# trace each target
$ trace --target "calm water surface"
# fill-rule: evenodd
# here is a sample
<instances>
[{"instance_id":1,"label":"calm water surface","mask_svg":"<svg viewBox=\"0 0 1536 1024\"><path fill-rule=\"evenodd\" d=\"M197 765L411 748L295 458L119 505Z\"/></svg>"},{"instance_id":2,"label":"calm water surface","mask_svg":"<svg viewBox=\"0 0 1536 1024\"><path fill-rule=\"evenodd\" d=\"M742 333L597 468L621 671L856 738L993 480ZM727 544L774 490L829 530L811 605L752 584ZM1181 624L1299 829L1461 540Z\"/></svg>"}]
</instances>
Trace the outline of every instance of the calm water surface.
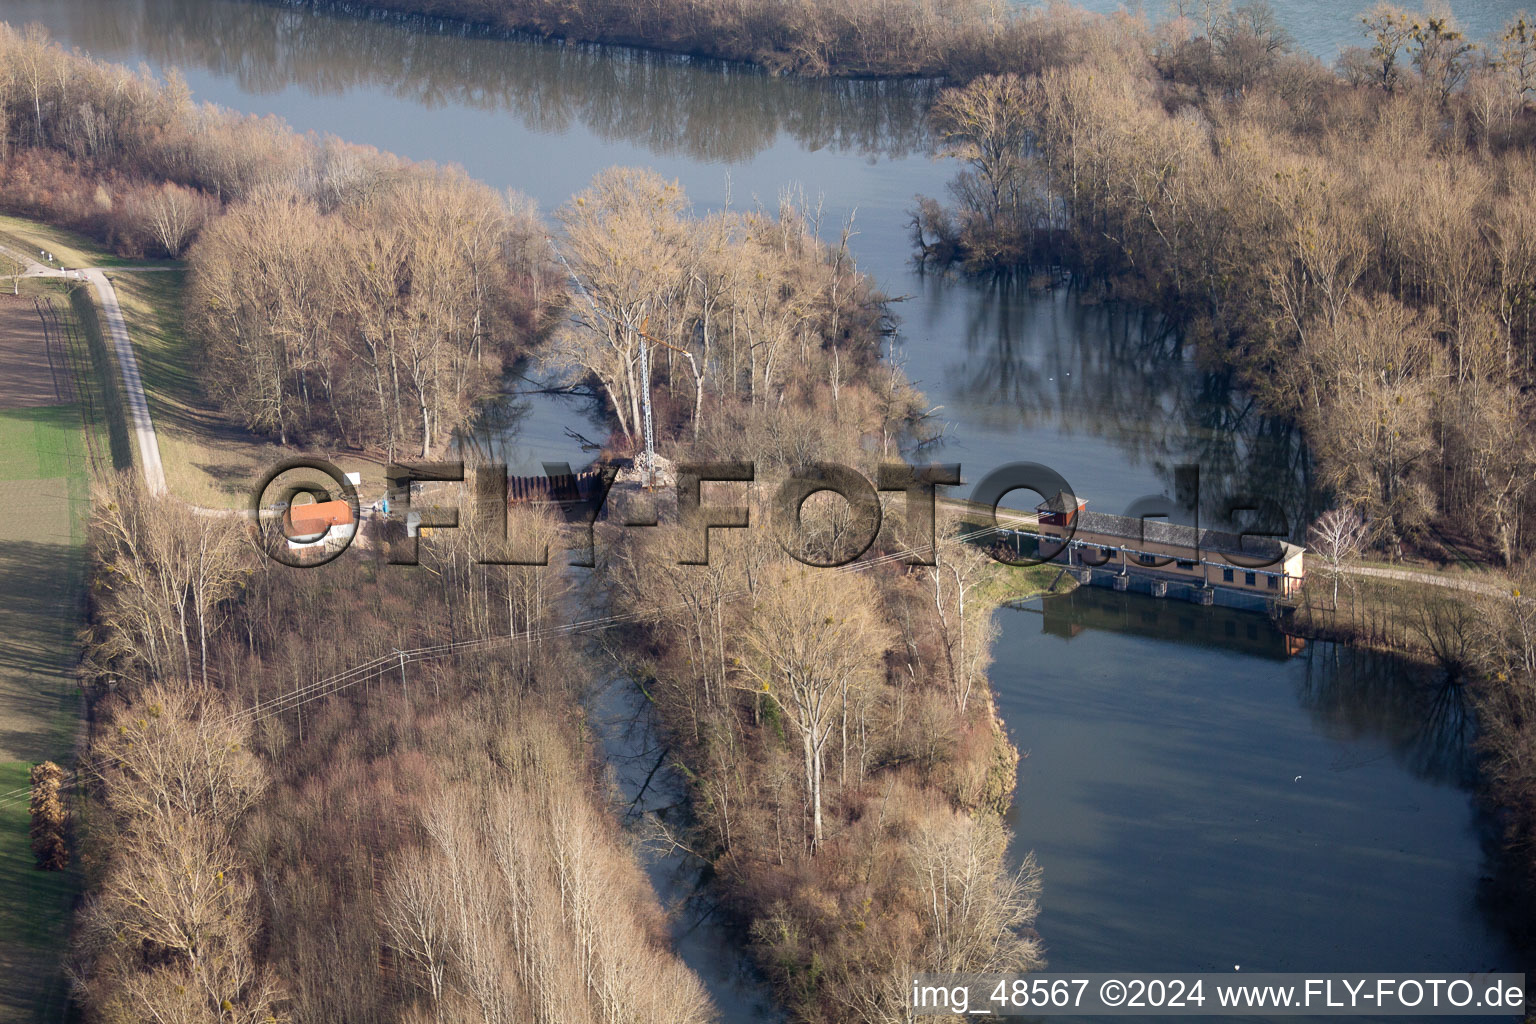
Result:
<instances>
[{"instance_id":1,"label":"calm water surface","mask_svg":"<svg viewBox=\"0 0 1536 1024\"><path fill-rule=\"evenodd\" d=\"M1273 430L1225 380L1202 374L1157 324L1113 308L1080 306L1072 295L1031 293L1016 285L983 285L918 274L911 265L907 223L915 194L942 194L953 165L933 161L923 116L934 86L924 82L808 82L773 78L748 69L606 48L516 42L405 30L389 22L359 21L234 0L0 0L0 13L13 22L41 21L60 39L105 59L182 70L198 97L244 111L278 114L300 130L336 134L419 159L462 163L476 178L532 196L546 210L563 203L597 171L614 164L643 164L680 181L700 209L775 203L786 189L821 207L828 232L852 219L860 264L893 296L903 325L896 352L936 406L950 438L943 457L963 463L968 481L1007 461L1048 461L1103 510L1122 511L1137 497L1167 491L1173 465L1220 453L1205 474L1239 473L1225 490L1296 491L1295 442L1270 443ZM545 407L523 458L528 467L543 457L582 458Z\"/></svg>"},{"instance_id":2,"label":"calm water surface","mask_svg":"<svg viewBox=\"0 0 1536 1024\"><path fill-rule=\"evenodd\" d=\"M1035 850L1047 888L1039 923L1052 970L1357 971L1441 971L1520 963L1485 911L1479 868L1486 824L1467 801L1470 723L1460 691L1432 672L1413 672L1393 660L1329 644L1298 646L1260 616L1090 588L997 613L1002 630L994 673L1000 709L1023 753L1012 823L1018 848Z\"/></svg>"},{"instance_id":3,"label":"calm water surface","mask_svg":"<svg viewBox=\"0 0 1536 1024\"><path fill-rule=\"evenodd\" d=\"M43 21L59 39L107 59L183 71L199 97L417 158L459 163L494 186L516 188L552 209L606 165L641 163L680 180L700 209L773 203L789 187L820 203L829 231L852 217L856 256L898 302L902 330L893 347L948 424L943 457L963 462L969 480L1008 460L1047 462L1101 510L1120 511L1141 495L1170 492L1174 465L1197 462L1208 493L1265 493L1302 520L1306 454L1292 430L1263 416L1226 377L1202 372L1153 316L1006 283L975 283L916 273L909 260L906 217L915 193L942 194L952 167L932 161L923 120L931 83L791 82L737 68L609 49L496 41L226 0L0 0L0 18ZM1035 849L1047 873L1041 928L1056 969L1473 969L1514 966L1496 921L1479 902L1485 860L1459 745L1436 691L1349 651L1311 648L1288 658L1283 638L1261 618L1095 592L999 613L1004 629L993 676L1004 718L1024 751L1014 823L1018 850ZM568 402L525 393L502 403L510 461L530 472L541 458L585 460L567 429L595 436L597 428ZM1352 17L1360 1L1277 3L1297 38L1323 55L1354 41ZM697 936L683 947L736 1019L756 1019L755 997L721 986L737 962ZM1462 10L1475 33L1504 20L1503 0ZM645 740L624 749L643 761Z\"/></svg>"}]
</instances>

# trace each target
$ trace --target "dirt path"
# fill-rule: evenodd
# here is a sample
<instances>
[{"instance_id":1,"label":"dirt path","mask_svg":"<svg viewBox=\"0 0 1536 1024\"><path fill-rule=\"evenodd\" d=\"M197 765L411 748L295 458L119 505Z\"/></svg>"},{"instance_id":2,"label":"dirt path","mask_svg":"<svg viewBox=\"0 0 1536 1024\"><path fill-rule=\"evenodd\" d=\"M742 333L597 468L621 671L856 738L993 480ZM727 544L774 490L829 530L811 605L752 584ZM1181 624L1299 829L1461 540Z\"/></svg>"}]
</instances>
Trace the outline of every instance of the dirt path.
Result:
<instances>
[{"instance_id":1,"label":"dirt path","mask_svg":"<svg viewBox=\"0 0 1536 1024\"><path fill-rule=\"evenodd\" d=\"M138 364L112 283L100 269L92 268L83 271L96 292L99 303L106 316L127 396L133 428L137 437L145 482L152 494L164 494L167 489L159 448L142 383Z\"/></svg>"},{"instance_id":2,"label":"dirt path","mask_svg":"<svg viewBox=\"0 0 1536 1024\"><path fill-rule=\"evenodd\" d=\"M1409 570L1359 566L1344 568L1343 573L1350 576L1386 579L1449 588L1491 597L1509 597L1511 592L1505 587L1479 580Z\"/></svg>"},{"instance_id":3,"label":"dirt path","mask_svg":"<svg viewBox=\"0 0 1536 1024\"><path fill-rule=\"evenodd\" d=\"M1359 578L1373 578L1415 583L1496 598L1511 597L1508 586L1478 578L1412 570L1365 566L1350 566L1342 569L1344 575ZM999 524L1027 529L1038 524L1038 515L999 508L997 512ZM940 499L940 504L964 514L989 514L990 510L963 499L949 497ZM1308 560L1308 573L1318 570L1310 554Z\"/></svg>"},{"instance_id":4,"label":"dirt path","mask_svg":"<svg viewBox=\"0 0 1536 1024\"><path fill-rule=\"evenodd\" d=\"M134 430L138 437L145 479L152 493L166 493L166 484L157 441L144 392L137 362L112 283L101 268L91 268L64 270L47 267L12 249L0 247L0 251L22 263L26 268L23 277L48 277L90 281L106 316L128 396ZM1356 566L1343 570L1348 575L1389 579L1448 588L1493 597L1507 596L1506 588L1490 583L1409 570ZM164 271L170 268L122 266L113 270L144 271ZM1022 525L1035 517L1019 512L1017 521ZM947 503L970 510L970 503L951 500ZM226 510L198 509L206 514L229 514Z\"/></svg>"},{"instance_id":5,"label":"dirt path","mask_svg":"<svg viewBox=\"0 0 1536 1024\"><path fill-rule=\"evenodd\" d=\"M152 494L164 494L167 489L158 443L143 387L138 363L113 285L102 268L56 269L39 263L27 255L5 247L0 248L5 254L24 266L23 278L51 278L89 282L94 289L116 353L127 397L133 429L136 435L145 482ZM165 271L164 267L134 267L130 265L110 269L133 271Z\"/></svg>"}]
</instances>

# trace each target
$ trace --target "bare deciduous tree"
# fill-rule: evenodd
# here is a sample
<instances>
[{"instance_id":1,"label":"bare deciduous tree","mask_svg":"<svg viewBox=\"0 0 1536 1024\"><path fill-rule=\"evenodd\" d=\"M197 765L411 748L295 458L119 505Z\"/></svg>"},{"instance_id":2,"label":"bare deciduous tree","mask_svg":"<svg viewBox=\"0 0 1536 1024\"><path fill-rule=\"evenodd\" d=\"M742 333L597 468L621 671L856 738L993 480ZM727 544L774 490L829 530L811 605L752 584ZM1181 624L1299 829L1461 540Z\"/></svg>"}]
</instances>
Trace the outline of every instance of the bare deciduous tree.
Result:
<instances>
[{"instance_id":1,"label":"bare deciduous tree","mask_svg":"<svg viewBox=\"0 0 1536 1024\"><path fill-rule=\"evenodd\" d=\"M92 766L102 781L108 810L127 823L171 814L215 821L234 821L244 814L261 795L267 784L266 771L249 748L249 726L231 716L229 707L214 691L160 684L146 687L125 704L107 708L115 728L102 732L93 746Z\"/></svg>"},{"instance_id":2,"label":"bare deciduous tree","mask_svg":"<svg viewBox=\"0 0 1536 1024\"><path fill-rule=\"evenodd\" d=\"M166 253L173 258L179 258L206 222L219 211L217 202L204 193L170 183L165 184L136 201L138 218Z\"/></svg>"},{"instance_id":3,"label":"bare deciduous tree","mask_svg":"<svg viewBox=\"0 0 1536 1024\"><path fill-rule=\"evenodd\" d=\"M978 609L969 601L973 590L987 578L991 567L989 559L960 535L958 517L948 516L939 526L933 566L925 569L932 591L932 600L952 698L961 716L967 713L973 692L986 686L985 675L991 643L996 637L996 628L992 623L989 609Z\"/></svg>"},{"instance_id":4,"label":"bare deciduous tree","mask_svg":"<svg viewBox=\"0 0 1536 1024\"><path fill-rule=\"evenodd\" d=\"M570 309L573 325L565 332L562 354L576 367L598 379L608 398L621 429L629 439L641 427L641 342L643 333L663 335L680 301L684 280L677 241L686 198L679 186L651 172L614 167L602 173L557 214L565 230L564 250L580 286Z\"/></svg>"},{"instance_id":5,"label":"bare deciduous tree","mask_svg":"<svg viewBox=\"0 0 1536 1024\"><path fill-rule=\"evenodd\" d=\"M1024 939L1022 932L1035 919L1042 876L1031 855L1014 872L999 871L1005 856L1007 834L995 817L955 818L928 823L914 838L914 871L924 896L922 903L928 912L922 958L926 970L986 973L1026 971L1038 967L1043 960L1038 941Z\"/></svg>"},{"instance_id":6,"label":"bare deciduous tree","mask_svg":"<svg viewBox=\"0 0 1536 1024\"><path fill-rule=\"evenodd\" d=\"M103 806L95 821L95 839L108 854L100 882L80 918L76 975L90 1003L108 1019L179 1019L260 1022L286 1019L275 1007L281 997L257 958L255 946L261 924L250 868L234 843L235 827L266 783L265 770L246 748L244 731L212 694L152 686L131 701L107 708L106 726L91 753Z\"/></svg>"},{"instance_id":7,"label":"bare deciduous tree","mask_svg":"<svg viewBox=\"0 0 1536 1024\"><path fill-rule=\"evenodd\" d=\"M814 577L802 567L770 569L771 576L759 592L748 635L755 656L750 672L763 692L785 712L801 739L806 803L811 820L811 843L813 849L823 841L823 797L824 755L841 709L846 705L846 688L863 684L890 640L887 631L875 614L875 598L868 583L857 575L824 573Z\"/></svg>"},{"instance_id":8,"label":"bare deciduous tree","mask_svg":"<svg viewBox=\"0 0 1536 1024\"><path fill-rule=\"evenodd\" d=\"M1322 561L1321 573L1332 586L1332 607L1337 609L1340 582L1346 578L1349 565L1359 555L1367 535L1367 526L1364 519L1352 509L1338 508L1323 513L1312 526L1309 532L1309 547Z\"/></svg>"},{"instance_id":9,"label":"bare deciduous tree","mask_svg":"<svg viewBox=\"0 0 1536 1024\"><path fill-rule=\"evenodd\" d=\"M165 677L173 673L175 651L180 648L182 678L207 680L207 639L214 626L214 609L235 592L246 575L238 523L226 517L201 515L172 497L146 495L134 474L120 474L108 480L94 505L92 522L98 563L99 622L91 656L99 673L110 674L113 662L145 666L152 677ZM198 671L192 665L192 638L195 630L200 652Z\"/></svg>"}]
</instances>

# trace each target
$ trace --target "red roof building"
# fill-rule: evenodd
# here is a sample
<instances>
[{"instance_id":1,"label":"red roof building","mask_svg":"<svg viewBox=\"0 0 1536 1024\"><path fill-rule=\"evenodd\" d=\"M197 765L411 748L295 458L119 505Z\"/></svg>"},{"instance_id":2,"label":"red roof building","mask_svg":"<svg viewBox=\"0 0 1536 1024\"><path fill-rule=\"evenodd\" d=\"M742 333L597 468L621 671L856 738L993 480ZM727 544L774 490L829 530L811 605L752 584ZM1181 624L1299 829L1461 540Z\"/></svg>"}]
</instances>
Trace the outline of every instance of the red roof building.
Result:
<instances>
[{"instance_id":1,"label":"red roof building","mask_svg":"<svg viewBox=\"0 0 1536 1024\"><path fill-rule=\"evenodd\" d=\"M308 537L325 533L333 526L347 526L353 523L351 507L347 501L337 500L320 503L310 503L290 506L284 518L284 532L287 537Z\"/></svg>"}]
</instances>

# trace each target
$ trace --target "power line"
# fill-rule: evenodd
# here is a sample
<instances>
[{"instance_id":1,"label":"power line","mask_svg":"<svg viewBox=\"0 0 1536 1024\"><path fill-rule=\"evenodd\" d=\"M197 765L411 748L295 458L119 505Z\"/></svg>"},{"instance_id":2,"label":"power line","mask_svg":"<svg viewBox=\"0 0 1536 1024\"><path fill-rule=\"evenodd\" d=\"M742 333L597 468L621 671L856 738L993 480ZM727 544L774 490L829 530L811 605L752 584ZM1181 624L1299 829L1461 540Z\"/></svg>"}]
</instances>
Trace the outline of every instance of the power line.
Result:
<instances>
[{"instance_id":1,"label":"power line","mask_svg":"<svg viewBox=\"0 0 1536 1024\"><path fill-rule=\"evenodd\" d=\"M465 653L480 653L510 646L599 631L641 620L641 612L593 617L520 633L495 634L402 651L394 650L319 681L312 682L229 714L216 725L252 724L297 709L313 701L335 695L354 686L378 678L402 664L430 661ZM826 571L851 574L934 550L932 545L895 550L877 557L830 568ZM122 761L122 756L112 756L84 765L64 774L66 784L74 785L90 773L98 773ZM11 806L30 797L30 785L0 794L0 808ZM1011 528L995 524L965 535L968 541L1007 531ZM722 600L733 600L750 594L749 588L739 588L722 594ZM678 602L659 611L687 610L687 602Z\"/></svg>"}]
</instances>

